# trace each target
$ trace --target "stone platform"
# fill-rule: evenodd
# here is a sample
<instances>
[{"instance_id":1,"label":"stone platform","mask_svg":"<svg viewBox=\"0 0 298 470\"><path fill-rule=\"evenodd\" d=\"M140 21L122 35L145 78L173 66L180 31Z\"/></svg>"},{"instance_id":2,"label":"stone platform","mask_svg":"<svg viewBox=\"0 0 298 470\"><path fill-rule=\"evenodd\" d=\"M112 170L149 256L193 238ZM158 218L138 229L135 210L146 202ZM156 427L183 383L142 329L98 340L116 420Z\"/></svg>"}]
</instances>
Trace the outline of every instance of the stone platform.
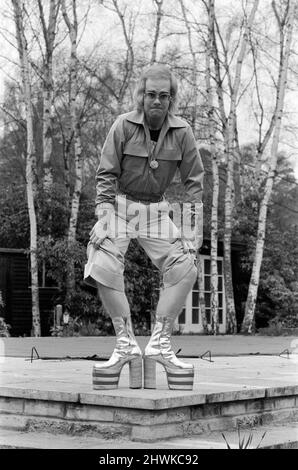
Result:
<instances>
[{"instance_id":1,"label":"stone platform","mask_svg":"<svg viewBox=\"0 0 298 470\"><path fill-rule=\"evenodd\" d=\"M161 366L157 365L157 390L129 390L128 385L128 366L123 367L118 390L92 391L91 377L94 360L54 359L36 359L31 362L30 358L4 357L0 366L0 423L1 433L16 430L20 432L27 431L75 436L88 436L100 439L125 439L136 442L153 443L160 440L198 436L206 437L209 433L234 430L239 426L244 429L260 426L298 421L298 355L286 357L260 355L236 357L212 357L213 360L188 358L187 361L193 363L195 368L195 382L193 391L174 391L167 388L165 372ZM297 427L292 426L293 432L297 434ZM298 437L293 435L293 440L298 441Z\"/></svg>"}]
</instances>

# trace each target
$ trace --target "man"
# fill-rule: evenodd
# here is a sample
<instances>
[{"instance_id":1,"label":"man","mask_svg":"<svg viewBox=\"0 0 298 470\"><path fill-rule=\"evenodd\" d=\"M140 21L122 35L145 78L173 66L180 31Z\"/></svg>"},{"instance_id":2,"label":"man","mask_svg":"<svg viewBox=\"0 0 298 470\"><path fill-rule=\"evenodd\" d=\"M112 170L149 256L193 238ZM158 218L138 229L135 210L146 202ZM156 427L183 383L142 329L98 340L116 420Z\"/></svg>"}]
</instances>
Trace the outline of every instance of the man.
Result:
<instances>
[{"instance_id":1,"label":"man","mask_svg":"<svg viewBox=\"0 0 298 470\"><path fill-rule=\"evenodd\" d=\"M192 389L194 372L193 365L180 361L171 349L170 338L175 319L182 309L188 294L196 279L195 255L202 242L202 235L198 230L198 225L202 228L202 196L203 166L190 125L173 114L177 98L177 81L167 66L153 65L143 73L136 89L136 110L119 116L110 131L105 142L96 176L97 183L96 212L99 220L90 232L89 254L84 276L86 283L96 286L104 307L112 319L116 335L116 347L110 359L104 364L95 364L93 372L93 385L94 389L117 388L122 366L128 362L130 367L130 388L142 387L142 353L133 334L128 303L124 290L124 256L131 238L135 236L152 261L163 273L163 284L156 312L156 320L151 337L144 353L144 388L156 388L155 370L157 361L163 365L167 374L169 389ZM186 209L177 218L177 225L169 218L169 205L163 196L178 167L187 193ZM178 227L181 216L184 222Z\"/></svg>"}]
</instances>

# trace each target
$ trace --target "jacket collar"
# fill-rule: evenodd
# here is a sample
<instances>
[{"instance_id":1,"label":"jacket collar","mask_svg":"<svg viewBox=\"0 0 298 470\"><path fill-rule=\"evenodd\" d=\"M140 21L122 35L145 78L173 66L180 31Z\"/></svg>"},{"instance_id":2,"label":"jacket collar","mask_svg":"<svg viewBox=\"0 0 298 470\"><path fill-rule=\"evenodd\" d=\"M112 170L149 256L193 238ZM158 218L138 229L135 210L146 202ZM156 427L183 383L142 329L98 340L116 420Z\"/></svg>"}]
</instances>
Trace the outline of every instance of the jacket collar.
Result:
<instances>
[{"instance_id":1,"label":"jacket collar","mask_svg":"<svg viewBox=\"0 0 298 470\"><path fill-rule=\"evenodd\" d=\"M177 117L171 113L168 113L166 118L167 122L168 128L183 128L188 126L188 124L183 120ZM125 119L130 122L137 124L141 124L144 125L144 112L135 110L131 112L126 114Z\"/></svg>"}]
</instances>

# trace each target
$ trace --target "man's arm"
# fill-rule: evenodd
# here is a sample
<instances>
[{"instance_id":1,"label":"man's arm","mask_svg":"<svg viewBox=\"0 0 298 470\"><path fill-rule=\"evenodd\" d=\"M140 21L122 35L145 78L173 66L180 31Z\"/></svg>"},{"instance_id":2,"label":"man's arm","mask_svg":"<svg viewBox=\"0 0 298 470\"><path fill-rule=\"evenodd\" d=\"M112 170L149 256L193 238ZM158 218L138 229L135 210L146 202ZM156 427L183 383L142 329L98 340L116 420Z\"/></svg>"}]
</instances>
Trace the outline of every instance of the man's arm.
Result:
<instances>
[{"instance_id":1,"label":"man's arm","mask_svg":"<svg viewBox=\"0 0 298 470\"><path fill-rule=\"evenodd\" d=\"M111 205L115 205L116 187L116 183L121 171L120 165L122 160L124 139L123 124L123 119L118 118L110 129L103 147L100 162L96 174L96 197L95 201L96 209L96 214L98 213L98 209L102 207L107 208Z\"/></svg>"},{"instance_id":2,"label":"man's arm","mask_svg":"<svg viewBox=\"0 0 298 470\"><path fill-rule=\"evenodd\" d=\"M123 151L124 136L123 129L123 120L119 117L110 129L102 150L101 159L96 174L96 197L95 202L96 206L95 211L98 220L90 232L90 242L95 248L99 248L100 246L107 237L113 238L111 231L110 222L115 210L116 184L118 178L121 172L121 162Z\"/></svg>"},{"instance_id":3,"label":"man's arm","mask_svg":"<svg viewBox=\"0 0 298 470\"><path fill-rule=\"evenodd\" d=\"M203 241L203 206L202 202L204 170L200 153L197 147L193 133L190 127L188 127L186 132L184 140L182 144L182 160L180 168L181 179L185 187L187 195L186 202L188 204L181 204L182 216L183 221L181 229L181 233L184 251L197 252Z\"/></svg>"},{"instance_id":4,"label":"man's arm","mask_svg":"<svg viewBox=\"0 0 298 470\"><path fill-rule=\"evenodd\" d=\"M185 187L187 194L187 198L185 202L196 203L202 202L203 186L204 170L202 161L200 153L197 147L195 139L192 131L190 127L188 127L182 144L182 161L180 165L180 169L181 179Z\"/></svg>"}]
</instances>

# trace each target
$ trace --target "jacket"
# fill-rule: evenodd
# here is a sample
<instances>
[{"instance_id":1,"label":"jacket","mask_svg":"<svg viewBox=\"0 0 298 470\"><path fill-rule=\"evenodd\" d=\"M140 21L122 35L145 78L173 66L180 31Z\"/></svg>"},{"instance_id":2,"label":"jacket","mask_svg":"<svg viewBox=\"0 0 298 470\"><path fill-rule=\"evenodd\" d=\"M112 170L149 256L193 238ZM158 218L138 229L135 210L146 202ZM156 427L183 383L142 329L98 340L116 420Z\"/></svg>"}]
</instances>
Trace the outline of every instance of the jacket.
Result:
<instances>
[{"instance_id":1,"label":"jacket","mask_svg":"<svg viewBox=\"0 0 298 470\"><path fill-rule=\"evenodd\" d=\"M191 128L188 123L172 114L168 113L163 125L155 150L155 157L158 162L158 169L152 169L149 165L149 156L144 125L144 112L133 111L119 116L110 129L103 147L100 162L96 174L96 197L95 204L108 203L115 204L115 197L118 192L133 194L135 198L140 199L161 198L171 182L178 167L179 168L182 181L185 187L187 195L185 202L197 203L202 201L203 181L204 170L200 154Z\"/></svg>"}]
</instances>

